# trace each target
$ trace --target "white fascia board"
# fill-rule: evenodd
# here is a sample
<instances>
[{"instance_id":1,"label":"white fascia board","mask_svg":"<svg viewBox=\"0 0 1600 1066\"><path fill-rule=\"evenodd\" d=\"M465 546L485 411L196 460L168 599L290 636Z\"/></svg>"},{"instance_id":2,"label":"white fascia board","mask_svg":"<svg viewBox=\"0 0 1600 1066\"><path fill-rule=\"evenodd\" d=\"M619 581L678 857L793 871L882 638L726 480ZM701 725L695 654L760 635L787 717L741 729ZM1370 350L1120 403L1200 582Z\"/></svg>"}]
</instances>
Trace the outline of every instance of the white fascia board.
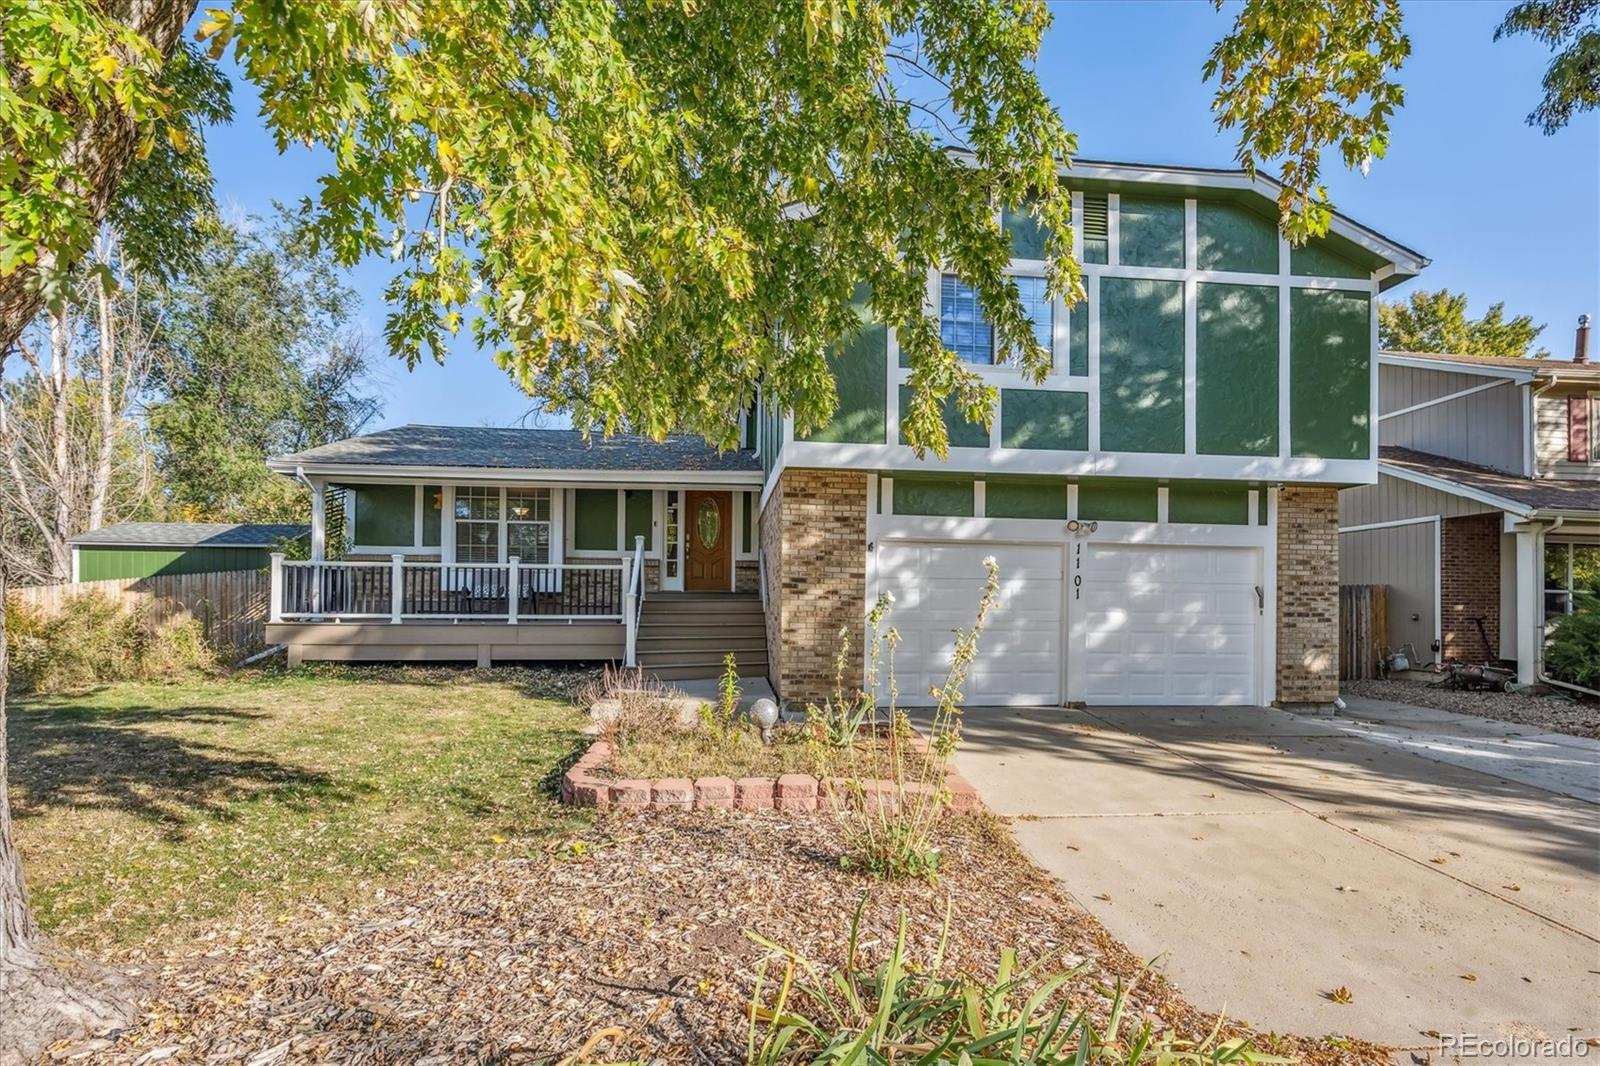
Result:
<instances>
[{"instance_id":1,"label":"white fascia board","mask_svg":"<svg viewBox=\"0 0 1600 1066\"><path fill-rule=\"evenodd\" d=\"M1534 509L1504 497L1462 485L1447 479L1380 462L1380 473L1443 492L1492 506L1523 518L1528 518L1535 513Z\"/></svg>"},{"instance_id":2,"label":"white fascia board","mask_svg":"<svg viewBox=\"0 0 1600 1066\"><path fill-rule=\"evenodd\" d=\"M1444 372L1472 374L1486 377L1503 378L1519 383L1531 383L1537 378L1534 372L1512 368L1445 359L1434 359L1383 352L1378 354L1378 364Z\"/></svg>"},{"instance_id":3,"label":"white fascia board","mask_svg":"<svg viewBox=\"0 0 1600 1066\"><path fill-rule=\"evenodd\" d=\"M1063 177L1191 187L1198 185L1211 188L1249 190L1275 203L1281 184L1263 175L1250 176L1242 172L1075 162L1072 166L1059 169ZM1336 213L1330 224L1330 230L1389 261L1395 267L1390 273L1418 274L1428 265L1429 260Z\"/></svg>"},{"instance_id":4,"label":"white fascia board","mask_svg":"<svg viewBox=\"0 0 1600 1066\"><path fill-rule=\"evenodd\" d=\"M921 458L908 446L797 442L786 447L787 465L796 467L858 469L883 472L959 473L981 475L1025 474L1086 477L1093 476L1330 482L1346 485L1377 483L1378 461L1269 456L1251 457L1153 453L1065 452L1006 448L982 449L950 449L948 460L941 460L931 454Z\"/></svg>"},{"instance_id":5,"label":"white fascia board","mask_svg":"<svg viewBox=\"0 0 1600 1066\"><path fill-rule=\"evenodd\" d=\"M305 474L338 480L342 483L376 483L408 481L499 484L533 482L557 482L567 484L599 483L646 487L679 487L698 484L760 487L762 483L762 471L632 470L569 470L510 468L402 466L377 466L361 464L303 464ZM268 460L268 468L279 473L293 475L296 464L286 464L279 460Z\"/></svg>"}]
</instances>

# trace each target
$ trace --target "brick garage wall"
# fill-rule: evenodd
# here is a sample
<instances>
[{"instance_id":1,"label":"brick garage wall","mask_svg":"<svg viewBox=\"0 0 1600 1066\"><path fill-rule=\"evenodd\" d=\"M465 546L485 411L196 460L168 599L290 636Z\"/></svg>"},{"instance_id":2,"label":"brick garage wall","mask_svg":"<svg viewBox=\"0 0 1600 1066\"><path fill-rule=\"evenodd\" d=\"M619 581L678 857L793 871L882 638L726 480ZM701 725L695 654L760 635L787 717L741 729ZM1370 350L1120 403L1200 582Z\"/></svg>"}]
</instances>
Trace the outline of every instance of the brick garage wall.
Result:
<instances>
[{"instance_id":1,"label":"brick garage wall","mask_svg":"<svg viewBox=\"0 0 1600 1066\"><path fill-rule=\"evenodd\" d=\"M1338 491L1333 486L1284 486L1278 492L1277 565L1277 701L1281 704L1329 703L1338 696L1339 596Z\"/></svg>"},{"instance_id":2,"label":"brick garage wall","mask_svg":"<svg viewBox=\"0 0 1600 1066\"><path fill-rule=\"evenodd\" d=\"M861 671L861 647L866 607L866 556L867 474L857 472L786 469L762 513L760 526L767 583L767 629L772 680L781 700L794 703L821 700L832 693L840 631L849 631L853 662L847 669L847 682L858 682Z\"/></svg>"},{"instance_id":3,"label":"brick garage wall","mask_svg":"<svg viewBox=\"0 0 1600 1066\"><path fill-rule=\"evenodd\" d=\"M1443 519L1440 533L1440 565L1443 657L1471 661L1500 658L1500 578L1501 514L1495 513ZM1475 620L1481 617L1489 643L1486 649Z\"/></svg>"},{"instance_id":4,"label":"brick garage wall","mask_svg":"<svg viewBox=\"0 0 1600 1066\"><path fill-rule=\"evenodd\" d=\"M781 578L783 558L782 518L783 484L781 477L759 514L757 525L762 573L765 584L764 607L769 679L777 692L782 674L782 587Z\"/></svg>"}]
</instances>

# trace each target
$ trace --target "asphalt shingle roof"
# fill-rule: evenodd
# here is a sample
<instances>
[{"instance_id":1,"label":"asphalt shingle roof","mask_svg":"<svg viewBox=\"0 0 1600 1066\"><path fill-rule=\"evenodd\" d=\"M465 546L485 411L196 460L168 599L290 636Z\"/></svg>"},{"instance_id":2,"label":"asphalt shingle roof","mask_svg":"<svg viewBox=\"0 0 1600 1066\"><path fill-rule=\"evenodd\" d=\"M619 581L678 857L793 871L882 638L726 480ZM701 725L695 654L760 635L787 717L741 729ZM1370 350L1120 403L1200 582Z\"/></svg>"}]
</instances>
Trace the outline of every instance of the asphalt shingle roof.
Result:
<instances>
[{"instance_id":1,"label":"asphalt shingle roof","mask_svg":"<svg viewBox=\"0 0 1600 1066\"><path fill-rule=\"evenodd\" d=\"M1501 367L1526 371L1538 375L1556 375L1566 378L1600 378L1600 365L1592 362L1580 364L1574 362L1569 358L1527 358L1471 355L1435 352L1418 352L1391 350L1380 351L1380 356L1391 356L1440 362Z\"/></svg>"},{"instance_id":2,"label":"asphalt shingle roof","mask_svg":"<svg viewBox=\"0 0 1600 1066\"><path fill-rule=\"evenodd\" d=\"M193 547L274 547L280 540L300 538L309 532L309 526L289 524L193 523L183 522L130 522L110 525L70 538L69 543L75 545L188 548Z\"/></svg>"},{"instance_id":3,"label":"asphalt shingle roof","mask_svg":"<svg viewBox=\"0 0 1600 1066\"><path fill-rule=\"evenodd\" d=\"M1505 499L1529 509L1571 512L1591 510L1600 515L1600 482L1571 479L1533 479L1398 446L1383 446L1379 449L1381 465L1408 470L1442 479L1464 487Z\"/></svg>"},{"instance_id":4,"label":"asphalt shingle roof","mask_svg":"<svg viewBox=\"0 0 1600 1066\"><path fill-rule=\"evenodd\" d=\"M656 471L759 471L759 460L749 451L718 452L698 436L670 436L659 442L643 436L616 435L607 439L596 435L586 442L577 430L562 430L408 425L347 439L272 460L273 468L291 471L297 465L358 465L510 469Z\"/></svg>"}]
</instances>

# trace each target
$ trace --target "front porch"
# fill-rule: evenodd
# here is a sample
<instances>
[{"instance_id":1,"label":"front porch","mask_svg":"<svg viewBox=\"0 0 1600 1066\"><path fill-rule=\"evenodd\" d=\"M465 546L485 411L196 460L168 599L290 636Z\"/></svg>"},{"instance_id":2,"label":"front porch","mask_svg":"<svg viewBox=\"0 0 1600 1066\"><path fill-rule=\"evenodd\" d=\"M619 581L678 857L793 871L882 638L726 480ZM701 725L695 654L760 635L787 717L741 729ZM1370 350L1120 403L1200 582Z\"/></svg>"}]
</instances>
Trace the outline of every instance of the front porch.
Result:
<instances>
[{"instance_id":1,"label":"front porch","mask_svg":"<svg viewBox=\"0 0 1600 1066\"><path fill-rule=\"evenodd\" d=\"M308 560L273 559L268 640L289 645L290 662L310 659L504 662L551 660L639 663L640 629L649 624L646 651L680 647L660 640L657 616L641 621L647 597L713 597L685 614L665 612L697 630L702 615L737 609L743 619L759 596L756 514L762 480L762 465L753 449L718 452L697 438L584 437L575 431L403 426L272 460L268 465L309 489L313 508Z\"/></svg>"}]
</instances>

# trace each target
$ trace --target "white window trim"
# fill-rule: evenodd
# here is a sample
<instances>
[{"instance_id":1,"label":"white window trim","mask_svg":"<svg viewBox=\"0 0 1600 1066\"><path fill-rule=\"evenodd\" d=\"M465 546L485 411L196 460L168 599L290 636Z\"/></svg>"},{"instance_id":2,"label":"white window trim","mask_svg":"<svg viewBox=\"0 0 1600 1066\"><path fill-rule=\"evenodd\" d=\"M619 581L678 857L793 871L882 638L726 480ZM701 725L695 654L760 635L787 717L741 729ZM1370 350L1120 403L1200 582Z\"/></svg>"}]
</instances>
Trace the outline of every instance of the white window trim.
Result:
<instances>
[{"instance_id":1,"label":"white window trim","mask_svg":"<svg viewBox=\"0 0 1600 1066\"><path fill-rule=\"evenodd\" d=\"M529 560L529 565L552 565L565 562L564 548L565 494L560 491L565 485L522 482L509 482L457 484L444 481L443 511L446 520L442 521L440 555L441 561L451 565L467 566L504 564L506 560L506 493L507 489L522 490L545 490L550 493L551 513L549 523L551 530L550 561L546 564L536 564ZM457 520L454 514L455 493L458 488L483 488L498 489L500 501L499 536L499 557L495 563L459 563L455 561Z\"/></svg>"}]
</instances>

